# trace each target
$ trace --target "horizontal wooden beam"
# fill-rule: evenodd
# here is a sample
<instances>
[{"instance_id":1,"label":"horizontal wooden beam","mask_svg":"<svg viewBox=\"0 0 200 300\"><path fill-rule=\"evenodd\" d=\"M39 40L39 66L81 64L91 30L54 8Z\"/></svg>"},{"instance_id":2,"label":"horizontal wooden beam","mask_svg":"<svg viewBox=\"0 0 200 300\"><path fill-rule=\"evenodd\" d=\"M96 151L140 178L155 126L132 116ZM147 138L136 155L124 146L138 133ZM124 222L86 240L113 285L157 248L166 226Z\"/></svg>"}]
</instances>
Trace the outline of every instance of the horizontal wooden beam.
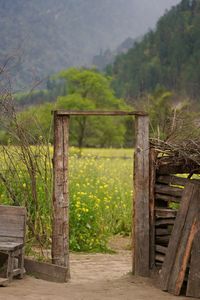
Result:
<instances>
[{"instance_id":1,"label":"horizontal wooden beam","mask_svg":"<svg viewBox=\"0 0 200 300\"><path fill-rule=\"evenodd\" d=\"M162 246L160 245L156 245L156 252L163 253L161 254L166 254L167 250L167 247Z\"/></svg>"},{"instance_id":2,"label":"horizontal wooden beam","mask_svg":"<svg viewBox=\"0 0 200 300\"><path fill-rule=\"evenodd\" d=\"M165 255L158 253L160 254L156 253L155 258L155 260L163 263L165 258Z\"/></svg>"},{"instance_id":3,"label":"horizontal wooden beam","mask_svg":"<svg viewBox=\"0 0 200 300\"><path fill-rule=\"evenodd\" d=\"M175 158L173 159L170 157L165 156L167 157L162 157L157 159L157 175L161 175L178 174L199 174L200 170L200 166L195 163L193 162L195 161L186 161L183 159L179 160Z\"/></svg>"},{"instance_id":4,"label":"horizontal wooden beam","mask_svg":"<svg viewBox=\"0 0 200 300\"><path fill-rule=\"evenodd\" d=\"M168 228L156 228L156 235L158 236L162 236L169 235L169 231Z\"/></svg>"},{"instance_id":5,"label":"horizontal wooden beam","mask_svg":"<svg viewBox=\"0 0 200 300\"><path fill-rule=\"evenodd\" d=\"M99 110L93 111L83 111L65 110L57 110L52 112L56 113L59 116L96 116L146 116L149 115L145 112L139 111L134 111L130 112L126 111L103 111Z\"/></svg>"},{"instance_id":6,"label":"horizontal wooden beam","mask_svg":"<svg viewBox=\"0 0 200 300\"><path fill-rule=\"evenodd\" d=\"M157 180L158 183L162 183L166 184L175 185L185 186L186 184L190 182L200 184L200 180L198 179L191 179L185 178L169 175L162 175L158 177Z\"/></svg>"},{"instance_id":7,"label":"horizontal wooden beam","mask_svg":"<svg viewBox=\"0 0 200 300\"><path fill-rule=\"evenodd\" d=\"M174 225L175 220L174 216L173 218L160 219L156 220L155 225L157 226L170 225Z\"/></svg>"},{"instance_id":8,"label":"horizontal wooden beam","mask_svg":"<svg viewBox=\"0 0 200 300\"><path fill-rule=\"evenodd\" d=\"M169 242L171 235L167 235L169 236L156 236L156 245L158 243L159 244L166 245L167 246Z\"/></svg>"},{"instance_id":9,"label":"horizontal wooden beam","mask_svg":"<svg viewBox=\"0 0 200 300\"><path fill-rule=\"evenodd\" d=\"M170 218L175 218L177 214L177 210L168 209L162 208L155 208L155 214L157 218L161 218L168 219L166 218L172 219Z\"/></svg>"},{"instance_id":10,"label":"horizontal wooden beam","mask_svg":"<svg viewBox=\"0 0 200 300\"><path fill-rule=\"evenodd\" d=\"M165 185L160 184L156 184L155 188L155 192L158 194L162 194L171 196L176 197L181 197L184 189L183 189L176 187Z\"/></svg>"},{"instance_id":11,"label":"horizontal wooden beam","mask_svg":"<svg viewBox=\"0 0 200 300\"><path fill-rule=\"evenodd\" d=\"M170 195L168 195L156 193L155 195L155 199L157 200L161 200L167 202L175 202L180 203L181 199L181 197L174 197Z\"/></svg>"},{"instance_id":12,"label":"horizontal wooden beam","mask_svg":"<svg viewBox=\"0 0 200 300\"><path fill-rule=\"evenodd\" d=\"M42 279L47 281L63 283L68 281L69 279L69 272L68 268L48 263L40 262L35 261L27 258L25 258L25 263L24 261L26 273L29 275L32 275L39 279Z\"/></svg>"}]
</instances>

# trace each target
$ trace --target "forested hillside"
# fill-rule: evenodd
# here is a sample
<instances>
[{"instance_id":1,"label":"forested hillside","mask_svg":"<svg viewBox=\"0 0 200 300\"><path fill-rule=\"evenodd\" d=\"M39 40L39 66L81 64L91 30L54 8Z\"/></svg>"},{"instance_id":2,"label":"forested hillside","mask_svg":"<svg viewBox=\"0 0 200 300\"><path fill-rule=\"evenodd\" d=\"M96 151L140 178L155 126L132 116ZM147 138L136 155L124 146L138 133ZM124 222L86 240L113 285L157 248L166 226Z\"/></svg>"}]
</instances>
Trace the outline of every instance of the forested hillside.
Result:
<instances>
[{"instance_id":1,"label":"forested hillside","mask_svg":"<svg viewBox=\"0 0 200 300\"><path fill-rule=\"evenodd\" d=\"M109 48L104 51L101 50L99 54L94 56L93 58L92 65L94 65L99 70L103 70L105 69L107 65L112 64L114 61L116 56L122 54L120 53L125 53L131 48L134 46L134 42L139 39L135 39L135 40L129 37L124 41L113 51L112 52Z\"/></svg>"},{"instance_id":2,"label":"forested hillside","mask_svg":"<svg viewBox=\"0 0 200 300\"><path fill-rule=\"evenodd\" d=\"M118 96L124 96L130 99L141 97L147 92L153 92L155 88L161 86L174 92L179 95L193 99L200 99L200 26L200 0L182 0L180 4L174 7L159 20L155 31L151 31L146 34L141 42L135 43L134 47L125 54L118 56L112 67L108 67L108 72L114 76L114 86Z\"/></svg>"},{"instance_id":3,"label":"forested hillside","mask_svg":"<svg viewBox=\"0 0 200 300\"><path fill-rule=\"evenodd\" d=\"M11 67L10 73L13 83L18 86L20 90L24 88L28 89L27 83L34 83L43 79L47 76L70 66L81 66L90 64L94 55L98 54L101 49L114 49L129 36L134 38L143 34L147 31L149 27L153 27L160 15L162 15L165 9L178 2L179 0L116 0L36 0L0 0L0 62L4 63L6 59L9 55L15 55L15 59ZM150 9L153 5L154 9Z\"/></svg>"}]
</instances>

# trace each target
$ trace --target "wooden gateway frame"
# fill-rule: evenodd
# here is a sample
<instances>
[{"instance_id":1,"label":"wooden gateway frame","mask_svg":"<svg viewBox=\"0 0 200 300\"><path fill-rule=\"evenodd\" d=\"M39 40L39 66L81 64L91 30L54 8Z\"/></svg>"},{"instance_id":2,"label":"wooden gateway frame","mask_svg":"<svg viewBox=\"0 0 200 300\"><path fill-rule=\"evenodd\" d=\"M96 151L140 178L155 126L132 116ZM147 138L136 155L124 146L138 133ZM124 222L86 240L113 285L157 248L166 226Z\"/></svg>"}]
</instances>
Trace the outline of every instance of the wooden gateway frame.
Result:
<instances>
[{"instance_id":1,"label":"wooden gateway frame","mask_svg":"<svg viewBox=\"0 0 200 300\"><path fill-rule=\"evenodd\" d=\"M69 259L69 198L68 185L69 181L68 176L68 158L69 136L69 123L70 117L75 116L135 116L136 136L136 142L134 154L134 183L133 216L133 222L132 245L133 251L132 270L135 274L148 277L150 268L150 217L149 213L150 209L149 188L149 116L144 112L104 111L54 111L54 146L53 169L53 216L52 239L52 262L57 265L67 267L69 276Z\"/></svg>"}]
</instances>

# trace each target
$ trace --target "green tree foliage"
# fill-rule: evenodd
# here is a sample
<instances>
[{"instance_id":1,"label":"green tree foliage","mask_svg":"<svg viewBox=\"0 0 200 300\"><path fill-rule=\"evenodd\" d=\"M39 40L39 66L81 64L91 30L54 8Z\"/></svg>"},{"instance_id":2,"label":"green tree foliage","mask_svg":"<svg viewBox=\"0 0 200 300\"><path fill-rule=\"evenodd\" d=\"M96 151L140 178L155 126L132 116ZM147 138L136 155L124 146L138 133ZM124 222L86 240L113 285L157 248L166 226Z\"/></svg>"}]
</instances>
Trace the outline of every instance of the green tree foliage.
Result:
<instances>
[{"instance_id":1,"label":"green tree foliage","mask_svg":"<svg viewBox=\"0 0 200 300\"><path fill-rule=\"evenodd\" d=\"M72 68L60 73L59 77L63 78L65 82L65 88L61 90L65 91L65 95L58 97L57 101L53 103L46 103L30 107L18 114L18 119L25 127L29 129L30 135L30 141L36 144L38 140L47 137L52 143L52 134L51 130L52 120L52 116L51 111L56 109L79 110L117 110L130 109L123 100L115 98L113 91L110 86L111 79L93 70L79 69ZM125 146L128 140L126 132L128 130L126 125L129 119L124 117L123 118L117 117L91 117L72 117L70 121L70 144L82 148L83 146L88 147L118 147Z\"/></svg>"},{"instance_id":2,"label":"green tree foliage","mask_svg":"<svg viewBox=\"0 0 200 300\"><path fill-rule=\"evenodd\" d=\"M47 80L46 85L46 89L38 90L31 90L30 92L18 93L14 94L14 98L17 104L20 108L23 107L33 105L37 105L42 104L46 102L55 102L58 96L64 95L66 92L65 90L66 86L64 81L60 79L56 78L56 76L54 77L49 77Z\"/></svg>"},{"instance_id":3,"label":"green tree foliage","mask_svg":"<svg viewBox=\"0 0 200 300\"><path fill-rule=\"evenodd\" d=\"M56 106L61 109L78 110L97 110L101 109L106 110L117 110L130 108L121 99L117 99L114 95L114 93L110 86L111 79L93 70L71 68L60 73L60 76L66 80L67 86L67 96L59 97ZM71 143L79 147L88 146L99 146L103 147L114 146L118 147L124 145L124 140L126 128L125 127L125 119L106 117L73 117L71 121Z\"/></svg>"},{"instance_id":4,"label":"green tree foliage","mask_svg":"<svg viewBox=\"0 0 200 300\"><path fill-rule=\"evenodd\" d=\"M68 91L67 89L67 94L71 95L72 94L79 94L82 98L86 98L91 100L95 104L96 108L105 108L103 109L109 108L111 109L116 108L120 108L123 102L115 98L114 93L110 86L111 79L94 70L71 68L67 70L60 73L61 78L66 79L67 83Z\"/></svg>"},{"instance_id":5,"label":"green tree foliage","mask_svg":"<svg viewBox=\"0 0 200 300\"><path fill-rule=\"evenodd\" d=\"M152 93L158 85L166 88L182 95L187 96L193 99L199 99L200 89L200 70L199 66L200 54L200 0L183 0L180 4L174 7L169 11L159 20L155 31L151 31L145 35L142 41L135 44L133 48L129 50L127 54L123 54L118 56L112 67L109 67L109 74L113 75L114 79L113 86L116 91L118 96L124 96L127 98L135 98L143 96L147 92Z\"/></svg>"}]
</instances>

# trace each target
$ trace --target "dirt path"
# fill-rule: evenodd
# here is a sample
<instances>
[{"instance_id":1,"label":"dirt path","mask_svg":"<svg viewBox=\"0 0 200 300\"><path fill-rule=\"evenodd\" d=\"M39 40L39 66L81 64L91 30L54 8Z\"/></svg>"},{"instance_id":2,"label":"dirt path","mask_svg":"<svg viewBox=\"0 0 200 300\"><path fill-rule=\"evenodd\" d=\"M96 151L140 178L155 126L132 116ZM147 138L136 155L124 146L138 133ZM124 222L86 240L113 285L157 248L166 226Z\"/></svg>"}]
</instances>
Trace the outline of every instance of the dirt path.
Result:
<instances>
[{"instance_id":1,"label":"dirt path","mask_svg":"<svg viewBox=\"0 0 200 300\"><path fill-rule=\"evenodd\" d=\"M154 287L151 281L142 278L138 278L130 275L131 263L131 255L130 251L119 249L116 254L108 255L110 254L71 254L71 276L72 278L69 283L61 284L51 283L26 276L25 279L19 281L15 280L9 287L4 288L0 288L0 300L83 300L115 300L147 300L151 299L156 300L182 300L187 298L181 297L177 298L165 293Z\"/></svg>"}]
</instances>

